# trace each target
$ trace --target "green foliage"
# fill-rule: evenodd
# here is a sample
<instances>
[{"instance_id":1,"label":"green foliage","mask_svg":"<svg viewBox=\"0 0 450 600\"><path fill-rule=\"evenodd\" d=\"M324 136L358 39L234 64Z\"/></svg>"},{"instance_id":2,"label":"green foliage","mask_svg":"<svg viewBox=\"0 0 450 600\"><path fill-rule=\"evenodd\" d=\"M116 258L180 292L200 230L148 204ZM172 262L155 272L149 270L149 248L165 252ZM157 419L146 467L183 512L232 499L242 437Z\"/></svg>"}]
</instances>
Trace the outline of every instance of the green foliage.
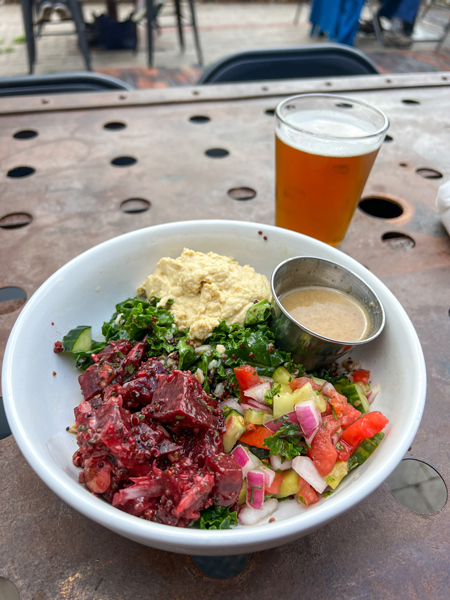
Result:
<instances>
[{"instance_id":1,"label":"green foliage","mask_svg":"<svg viewBox=\"0 0 450 600\"><path fill-rule=\"evenodd\" d=\"M276 433L268 437L264 441L265 445L269 448L271 455L281 455L282 462L296 457L307 452L306 448L300 443L301 435L298 425L289 421L287 415L284 415L274 422L281 422L281 426Z\"/></svg>"},{"instance_id":2,"label":"green foliage","mask_svg":"<svg viewBox=\"0 0 450 600\"><path fill-rule=\"evenodd\" d=\"M232 507L223 507L214 505L202 511L200 518L196 521L191 523L190 526L201 529L208 529L215 530L230 529L232 525L236 525L238 521L236 511L232 511Z\"/></svg>"}]
</instances>

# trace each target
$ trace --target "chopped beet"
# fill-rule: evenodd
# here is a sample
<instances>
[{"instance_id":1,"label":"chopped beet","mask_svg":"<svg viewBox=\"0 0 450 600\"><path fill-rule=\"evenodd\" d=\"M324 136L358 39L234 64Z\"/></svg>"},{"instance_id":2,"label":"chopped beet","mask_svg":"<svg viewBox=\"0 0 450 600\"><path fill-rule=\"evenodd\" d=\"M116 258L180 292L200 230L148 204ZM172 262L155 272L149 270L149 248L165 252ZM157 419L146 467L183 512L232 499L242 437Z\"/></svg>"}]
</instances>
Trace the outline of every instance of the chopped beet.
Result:
<instances>
[{"instance_id":1,"label":"chopped beet","mask_svg":"<svg viewBox=\"0 0 450 600\"><path fill-rule=\"evenodd\" d=\"M153 394L153 399L150 407L143 410L144 414L149 414L154 418L166 422L179 425L184 428L192 428L213 429L218 427L218 419L212 414L205 401L205 394L200 384L190 372L175 371L168 375L161 375L156 389Z\"/></svg>"},{"instance_id":2,"label":"chopped beet","mask_svg":"<svg viewBox=\"0 0 450 600\"><path fill-rule=\"evenodd\" d=\"M200 517L200 511L215 503L221 506L231 506L236 502L242 485L242 471L231 455L224 454L222 437L219 432L223 420L215 414L217 402L206 395L197 379L188 371L170 370L164 365L178 365L171 357L149 358L145 356L146 339L133 345L125 339L109 343L99 354L92 355L94 364L78 378L84 399L74 411L76 420L78 449L73 458L74 465L82 468L79 480L92 492L100 495L114 506L130 514L160 523L185 527Z\"/></svg>"},{"instance_id":3,"label":"chopped beet","mask_svg":"<svg viewBox=\"0 0 450 600\"><path fill-rule=\"evenodd\" d=\"M212 491L214 499L214 503L219 506L230 506L236 503L242 487L243 479L242 470L232 456L228 454L223 453L218 455L211 455L206 458L206 465L215 475L215 485Z\"/></svg>"},{"instance_id":4,"label":"chopped beet","mask_svg":"<svg viewBox=\"0 0 450 600\"><path fill-rule=\"evenodd\" d=\"M64 352L64 348L61 341L58 341L54 343L54 347L53 349L54 353L59 353Z\"/></svg>"}]
</instances>

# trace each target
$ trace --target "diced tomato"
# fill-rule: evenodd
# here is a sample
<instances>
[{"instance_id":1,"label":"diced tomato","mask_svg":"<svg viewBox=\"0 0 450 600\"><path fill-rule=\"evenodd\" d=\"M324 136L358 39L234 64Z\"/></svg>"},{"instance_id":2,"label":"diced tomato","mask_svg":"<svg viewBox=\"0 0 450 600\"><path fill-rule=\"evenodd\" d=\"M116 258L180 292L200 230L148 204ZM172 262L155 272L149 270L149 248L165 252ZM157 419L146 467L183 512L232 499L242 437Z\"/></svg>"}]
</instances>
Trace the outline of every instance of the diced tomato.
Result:
<instances>
[{"instance_id":1,"label":"diced tomato","mask_svg":"<svg viewBox=\"0 0 450 600\"><path fill-rule=\"evenodd\" d=\"M382 430L389 421L380 411L373 411L365 414L345 429L341 437L341 442L346 442L352 449L353 452L365 438L369 438Z\"/></svg>"},{"instance_id":2,"label":"diced tomato","mask_svg":"<svg viewBox=\"0 0 450 600\"><path fill-rule=\"evenodd\" d=\"M348 404L346 397L338 393L331 384L325 384L322 389L322 393L329 398L329 401L333 408L337 418L339 419L345 413L345 409Z\"/></svg>"},{"instance_id":3,"label":"diced tomato","mask_svg":"<svg viewBox=\"0 0 450 600\"><path fill-rule=\"evenodd\" d=\"M344 462L348 460L355 450L355 449L350 446L346 441L340 440L336 446L337 454L337 461Z\"/></svg>"},{"instance_id":4,"label":"diced tomato","mask_svg":"<svg viewBox=\"0 0 450 600\"><path fill-rule=\"evenodd\" d=\"M361 415L361 412L359 411L351 405L347 403L347 406L342 417L340 421L342 429L345 429L358 419Z\"/></svg>"},{"instance_id":5,"label":"diced tomato","mask_svg":"<svg viewBox=\"0 0 450 600\"><path fill-rule=\"evenodd\" d=\"M339 420L335 419L333 415L331 414L330 414L324 417L323 418L323 424L330 436L334 435L339 429L341 427L341 423Z\"/></svg>"},{"instance_id":6,"label":"diced tomato","mask_svg":"<svg viewBox=\"0 0 450 600\"><path fill-rule=\"evenodd\" d=\"M308 383L310 383L312 387L313 390L319 390L322 386L318 384L311 379L307 377L301 377L295 379L289 383L289 387L290 386L292 390L299 389L301 388Z\"/></svg>"},{"instance_id":7,"label":"diced tomato","mask_svg":"<svg viewBox=\"0 0 450 600\"><path fill-rule=\"evenodd\" d=\"M239 441L240 441L251 446L268 449L268 448L264 443L265 438L270 437L271 433L266 427L259 425L252 430L248 430L240 436Z\"/></svg>"},{"instance_id":8,"label":"diced tomato","mask_svg":"<svg viewBox=\"0 0 450 600\"><path fill-rule=\"evenodd\" d=\"M368 370L362 369L358 369L353 372L353 382L356 383L368 384L368 382L370 378L370 371Z\"/></svg>"},{"instance_id":9,"label":"diced tomato","mask_svg":"<svg viewBox=\"0 0 450 600\"><path fill-rule=\"evenodd\" d=\"M258 385L261 381L255 368L249 365L243 365L243 366L235 368L234 371L240 390L240 398L242 402L244 399L244 391L254 386Z\"/></svg>"},{"instance_id":10,"label":"diced tomato","mask_svg":"<svg viewBox=\"0 0 450 600\"><path fill-rule=\"evenodd\" d=\"M301 502L307 506L318 501L319 500L319 496L312 486L304 479L301 477L299 477L298 484L298 490L299 490L297 495L300 502Z\"/></svg>"},{"instance_id":11,"label":"diced tomato","mask_svg":"<svg viewBox=\"0 0 450 600\"><path fill-rule=\"evenodd\" d=\"M319 428L311 443L311 447L308 451L308 455L312 460L318 471L324 476L328 475L334 467L337 457L337 451L331 442L330 435L322 423Z\"/></svg>"},{"instance_id":12,"label":"diced tomato","mask_svg":"<svg viewBox=\"0 0 450 600\"><path fill-rule=\"evenodd\" d=\"M268 494L278 494L280 491L281 486L283 479L283 478L281 473L275 473L275 476L270 486L266 486L265 489L265 493Z\"/></svg>"}]
</instances>

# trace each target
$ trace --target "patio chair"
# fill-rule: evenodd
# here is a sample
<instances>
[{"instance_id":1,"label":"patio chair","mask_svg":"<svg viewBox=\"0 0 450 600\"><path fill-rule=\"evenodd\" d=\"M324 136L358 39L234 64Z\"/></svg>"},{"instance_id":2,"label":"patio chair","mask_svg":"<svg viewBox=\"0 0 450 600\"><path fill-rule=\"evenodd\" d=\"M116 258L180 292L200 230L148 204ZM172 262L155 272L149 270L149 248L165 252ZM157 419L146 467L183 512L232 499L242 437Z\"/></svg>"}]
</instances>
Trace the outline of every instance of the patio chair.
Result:
<instances>
[{"instance_id":1,"label":"patio chair","mask_svg":"<svg viewBox=\"0 0 450 600\"><path fill-rule=\"evenodd\" d=\"M203 57L197 23L195 5L195 0L188 0L189 10L189 15L187 18L183 12L181 0L173 0L173 14L176 18L178 37L181 50L184 51L185 47L183 26L187 26L192 28L198 61L201 67L203 65ZM148 63L149 67L153 67L153 32L155 29L159 31L167 26L160 25L158 18L163 16L163 10L166 5L165 0L145 0L145 12L141 15L136 16L135 19L139 23L144 17L147 22L148 52Z\"/></svg>"},{"instance_id":2,"label":"patio chair","mask_svg":"<svg viewBox=\"0 0 450 600\"><path fill-rule=\"evenodd\" d=\"M29 73L32 74L34 70L34 66L36 59L36 38L42 35L42 24L37 24L35 16L35 8L33 0L20 0L26 39L28 57ZM69 8L78 38L78 45L83 55L87 70L91 71L90 56L85 33L85 25L79 0L67 0L67 4ZM65 32L60 35L65 35Z\"/></svg>"},{"instance_id":3,"label":"patio chair","mask_svg":"<svg viewBox=\"0 0 450 600\"><path fill-rule=\"evenodd\" d=\"M372 60L360 51L347 46L336 44L317 45L277 49L262 49L237 53L224 58L208 68L199 79L199 84L208 84L306 78L380 74Z\"/></svg>"},{"instance_id":4,"label":"patio chair","mask_svg":"<svg viewBox=\"0 0 450 600\"><path fill-rule=\"evenodd\" d=\"M28 95L73 93L103 91L110 90L130 90L134 88L122 81L109 76L95 73L82 73L67 73L44 75L33 75L17 77L0 78L0 97L5 96L21 96Z\"/></svg>"}]
</instances>

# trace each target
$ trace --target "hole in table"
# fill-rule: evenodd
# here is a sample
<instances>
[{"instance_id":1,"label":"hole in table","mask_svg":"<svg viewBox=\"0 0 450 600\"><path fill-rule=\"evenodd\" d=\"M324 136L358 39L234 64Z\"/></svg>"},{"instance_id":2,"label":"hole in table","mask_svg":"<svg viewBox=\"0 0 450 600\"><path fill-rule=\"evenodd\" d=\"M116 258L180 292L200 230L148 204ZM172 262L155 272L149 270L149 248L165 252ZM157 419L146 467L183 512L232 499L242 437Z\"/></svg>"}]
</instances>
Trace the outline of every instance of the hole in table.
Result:
<instances>
[{"instance_id":1,"label":"hole in table","mask_svg":"<svg viewBox=\"0 0 450 600\"><path fill-rule=\"evenodd\" d=\"M211 121L210 117L202 115L194 115L189 118L189 121L194 123L201 124L206 123Z\"/></svg>"},{"instance_id":2,"label":"hole in table","mask_svg":"<svg viewBox=\"0 0 450 600\"><path fill-rule=\"evenodd\" d=\"M406 234L399 232L387 232L381 236L382 241L385 245L394 250L398 250L405 251L409 250L415 247L415 242L412 237Z\"/></svg>"},{"instance_id":3,"label":"hole in table","mask_svg":"<svg viewBox=\"0 0 450 600\"><path fill-rule=\"evenodd\" d=\"M245 201L253 199L256 195L256 191L254 189L246 187L242 187L238 188L233 188L228 191L228 196L235 200L241 201Z\"/></svg>"},{"instance_id":4,"label":"hole in table","mask_svg":"<svg viewBox=\"0 0 450 600\"><path fill-rule=\"evenodd\" d=\"M389 84L393 82L392 81L391 79L386 79L385 82Z\"/></svg>"},{"instance_id":5,"label":"hole in table","mask_svg":"<svg viewBox=\"0 0 450 600\"><path fill-rule=\"evenodd\" d=\"M109 122L104 124L102 128L113 131L123 129L127 127L126 123L125 123L118 121L112 121L114 122Z\"/></svg>"},{"instance_id":6,"label":"hole in table","mask_svg":"<svg viewBox=\"0 0 450 600\"><path fill-rule=\"evenodd\" d=\"M397 218L403 214L403 209L401 205L389 199L381 197L367 197L360 201L358 207L363 212L371 216L383 219L392 219Z\"/></svg>"},{"instance_id":7,"label":"hole in table","mask_svg":"<svg viewBox=\"0 0 450 600\"><path fill-rule=\"evenodd\" d=\"M353 108L353 104L344 102L340 102L335 105L336 107L346 109L351 109Z\"/></svg>"},{"instance_id":8,"label":"hole in table","mask_svg":"<svg viewBox=\"0 0 450 600\"><path fill-rule=\"evenodd\" d=\"M272 109L267 109L264 111L266 115L270 116L274 116L275 112L275 109L271 108Z\"/></svg>"},{"instance_id":9,"label":"hole in table","mask_svg":"<svg viewBox=\"0 0 450 600\"><path fill-rule=\"evenodd\" d=\"M417 170L416 168L416 173L420 175L422 177L428 179L439 179L443 177L442 173L436 170L429 168L418 168Z\"/></svg>"},{"instance_id":10,"label":"hole in table","mask_svg":"<svg viewBox=\"0 0 450 600\"><path fill-rule=\"evenodd\" d=\"M25 303L27 298L27 294L22 288L13 286L9 286L0 288L0 315L10 313L15 311L22 307Z\"/></svg>"},{"instance_id":11,"label":"hole in table","mask_svg":"<svg viewBox=\"0 0 450 600\"><path fill-rule=\"evenodd\" d=\"M419 514L434 514L442 509L446 503L448 494L446 485L440 474L432 467L423 461L408 458L403 460L389 477L387 480L390 490L398 502L407 508Z\"/></svg>"},{"instance_id":12,"label":"hole in table","mask_svg":"<svg viewBox=\"0 0 450 600\"><path fill-rule=\"evenodd\" d=\"M123 213L134 214L145 212L150 209L151 203L147 200L140 198L132 198L125 200L121 203L120 207Z\"/></svg>"},{"instance_id":13,"label":"hole in table","mask_svg":"<svg viewBox=\"0 0 450 600\"><path fill-rule=\"evenodd\" d=\"M9 427L4 409L2 396L1 398L0 396L0 440L4 439L10 435L11 435L11 431ZM1 594L2 589L1 586L1 580L0 583L0 598L4 598Z\"/></svg>"},{"instance_id":14,"label":"hole in table","mask_svg":"<svg viewBox=\"0 0 450 600\"><path fill-rule=\"evenodd\" d=\"M4 216L0 218L0 227L4 229L15 229L23 227L29 225L32 221L33 217L27 213L22 212L18 213L11 213Z\"/></svg>"},{"instance_id":15,"label":"hole in table","mask_svg":"<svg viewBox=\"0 0 450 600\"><path fill-rule=\"evenodd\" d=\"M7 176L11 178L21 178L25 177L30 176L35 173L35 169L31 167L27 166L20 166L12 169L7 172Z\"/></svg>"},{"instance_id":16,"label":"hole in table","mask_svg":"<svg viewBox=\"0 0 450 600\"><path fill-rule=\"evenodd\" d=\"M406 163L399 163L399 166L403 168L405 168L409 165Z\"/></svg>"},{"instance_id":17,"label":"hole in table","mask_svg":"<svg viewBox=\"0 0 450 600\"><path fill-rule=\"evenodd\" d=\"M121 167L133 165L137 163L137 159L131 156L120 156L110 161L112 165Z\"/></svg>"},{"instance_id":18,"label":"hole in table","mask_svg":"<svg viewBox=\"0 0 450 600\"><path fill-rule=\"evenodd\" d=\"M332 82L325 82L325 84L323 85L328 86L332 86Z\"/></svg>"},{"instance_id":19,"label":"hole in table","mask_svg":"<svg viewBox=\"0 0 450 600\"><path fill-rule=\"evenodd\" d=\"M25 139L30 139L35 137L38 136L38 132L34 130L21 130L17 132L12 136L16 139L22 140Z\"/></svg>"},{"instance_id":20,"label":"hole in table","mask_svg":"<svg viewBox=\"0 0 450 600\"><path fill-rule=\"evenodd\" d=\"M192 96L193 95L197 96L201 94L200 93L198 90L193 90L192 92Z\"/></svg>"},{"instance_id":21,"label":"hole in table","mask_svg":"<svg viewBox=\"0 0 450 600\"><path fill-rule=\"evenodd\" d=\"M267 86L262 86L261 90L266 92L270 90L269 89Z\"/></svg>"},{"instance_id":22,"label":"hole in table","mask_svg":"<svg viewBox=\"0 0 450 600\"><path fill-rule=\"evenodd\" d=\"M388 143L393 141L395 139L392 136L388 135L386 135L384 141L383 139L384 143Z\"/></svg>"},{"instance_id":23,"label":"hole in table","mask_svg":"<svg viewBox=\"0 0 450 600\"><path fill-rule=\"evenodd\" d=\"M420 103L419 101L412 99L402 99L401 102L408 105L419 105Z\"/></svg>"},{"instance_id":24,"label":"hole in table","mask_svg":"<svg viewBox=\"0 0 450 600\"><path fill-rule=\"evenodd\" d=\"M18 591L15 585L9 580L1 576L0 577L0 598L3 600L20 600L20 596Z\"/></svg>"},{"instance_id":25,"label":"hole in table","mask_svg":"<svg viewBox=\"0 0 450 600\"><path fill-rule=\"evenodd\" d=\"M230 154L229 151L223 148L212 148L205 151L205 155L212 158L222 158L227 156Z\"/></svg>"},{"instance_id":26,"label":"hole in table","mask_svg":"<svg viewBox=\"0 0 450 600\"><path fill-rule=\"evenodd\" d=\"M191 557L194 563L201 572L212 578L221 579L225 579L233 577L242 572L248 564L253 554L241 554L243 555L227 556L193 556Z\"/></svg>"}]
</instances>

